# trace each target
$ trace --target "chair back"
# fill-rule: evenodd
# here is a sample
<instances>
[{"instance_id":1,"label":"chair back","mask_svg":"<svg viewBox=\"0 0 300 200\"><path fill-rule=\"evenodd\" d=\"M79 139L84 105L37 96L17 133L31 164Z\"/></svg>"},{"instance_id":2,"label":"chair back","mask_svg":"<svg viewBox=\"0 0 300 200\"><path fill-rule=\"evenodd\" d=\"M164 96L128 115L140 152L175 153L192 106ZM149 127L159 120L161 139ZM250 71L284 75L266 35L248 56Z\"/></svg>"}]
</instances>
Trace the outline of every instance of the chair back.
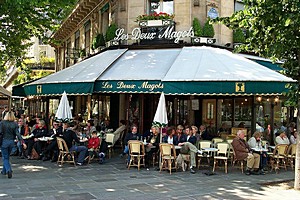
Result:
<instances>
[{"instance_id":1,"label":"chair back","mask_svg":"<svg viewBox=\"0 0 300 200\"><path fill-rule=\"evenodd\" d=\"M210 148L212 145L212 141L206 140L200 140L199 143L198 149L205 148Z\"/></svg>"},{"instance_id":2,"label":"chair back","mask_svg":"<svg viewBox=\"0 0 300 200\"><path fill-rule=\"evenodd\" d=\"M217 155L225 155L223 156L228 157L229 153L228 155L229 150L229 146L231 146L227 143L223 142L219 143L217 143L217 148L218 150Z\"/></svg>"},{"instance_id":3,"label":"chair back","mask_svg":"<svg viewBox=\"0 0 300 200\"><path fill-rule=\"evenodd\" d=\"M296 156L296 144L293 144L289 145L289 146L287 150L287 155Z\"/></svg>"},{"instance_id":4,"label":"chair back","mask_svg":"<svg viewBox=\"0 0 300 200\"><path fill-rule=\"evenodd\" d=\"M144 149L143 151L144 144L140 141L136 140L132 140L128 141L129 150L130 154L137 154L139 155L144 153Z\"/></svg>"},{"instance_id":5,"label":"chair back","mask_svg":"<svg viewBox=\"0 0 300 200\"><path fill-rule=\"evenodd\" d=\"M288 145L286 144L278 144L277 146L276 144L273 154L279 156L285 156L287 151Z\"/></svg>"},{"instance_id":6,"label":"chair back","mask_svg":"<svg viewBox=\"0 0 300 200\"><path fill-rule=\"evenodd\" d=\"M57 140L58 148L60 151L69 152L68 146L67 145L64 139L59 137L57 137L56 140Z\"/></svg>"},{"instance_id":7,"label":"chair back","mask_svg":"<svg viewBox=\"0 0 300 200\"><path fill-rule=\"evenodd\" d=\"M233 139L227 139L226 142L230 144L232 143Z\"/></svg>"},{"instance_id":8,"label":"chair back","mask_svg":"<svg viewBox=\"0 0 300 200\"><path fill-rule=\"evenodd\" d=\"M113 145L114 143L114 139L115 135L111 133L107 134L106 135L106 142Z\"/></svg>"},{"instance_id":9,"label":"chair back","mask_svg":"<svg viewBox=\"0 0 300 200\"><path fill-rule=\"evenodd\" d=\"M175 160L176 158L176 151L174 145L166 143L160 143L159 146L162 158L163 157L167 156L169 157L174 156Z\"/></svg>"},{"instance_id":10,"label":"chair back","mask_svg":"<svg viewBox=\"0 0 300 200\"><path fill-rule=\"evenodd\" d=\"M214 147L217 147L217 143L222 142L223 142L223 139L221 138L213 138L212 141Z\"/></svg>"}]
</instances>

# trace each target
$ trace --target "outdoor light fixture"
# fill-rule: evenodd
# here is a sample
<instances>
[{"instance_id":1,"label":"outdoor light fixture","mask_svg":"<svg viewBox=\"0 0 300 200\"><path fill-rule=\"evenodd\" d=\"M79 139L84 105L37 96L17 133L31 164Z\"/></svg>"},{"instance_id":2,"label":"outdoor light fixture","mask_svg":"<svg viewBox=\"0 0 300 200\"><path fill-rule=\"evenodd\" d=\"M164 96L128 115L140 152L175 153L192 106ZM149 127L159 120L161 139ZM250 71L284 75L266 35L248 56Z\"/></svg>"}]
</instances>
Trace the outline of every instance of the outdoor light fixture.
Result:
<instances>
[{"instance_id":1,"label":"outdoor light fixture","mask_svg":"<svg viewBox=\"0 0 300 200\"><path fill-rule=\"evenodd\" d=\"M258 96L257 99L258 102L261 102L262 101L262 97L260 96Z\"/></svg>"}]
</instances>

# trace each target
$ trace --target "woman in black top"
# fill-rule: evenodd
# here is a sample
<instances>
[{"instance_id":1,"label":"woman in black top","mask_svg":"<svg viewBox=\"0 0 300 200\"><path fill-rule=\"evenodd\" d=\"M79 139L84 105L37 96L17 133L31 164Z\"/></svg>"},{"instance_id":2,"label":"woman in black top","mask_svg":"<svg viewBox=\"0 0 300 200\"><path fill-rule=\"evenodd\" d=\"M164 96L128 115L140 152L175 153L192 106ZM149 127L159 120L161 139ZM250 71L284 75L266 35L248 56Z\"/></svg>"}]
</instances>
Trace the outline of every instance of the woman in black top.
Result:
<instances>
[{"instance_id":1,"label":"woman in black top","mask_svg":"<svg viewBox=\"0 0 300 200\"><path fill-rule=\"evenodd\" d=\"M26 148L26 145L23 140L18 130L18 126L16 122L15 121L15 117L12 111L8 112L7 112L5 116L3 121L0 122L0 130L2 135L3 133L3 140L1 148L2 153L3 167L1 174L6 175L7 173L8 177L8 178L12 178L12 170L9 159L10 155L11 152L14 145L14 140L17 135L18 139L18 140L22 142L24 148Z\"/></svg>"}]
</instances>

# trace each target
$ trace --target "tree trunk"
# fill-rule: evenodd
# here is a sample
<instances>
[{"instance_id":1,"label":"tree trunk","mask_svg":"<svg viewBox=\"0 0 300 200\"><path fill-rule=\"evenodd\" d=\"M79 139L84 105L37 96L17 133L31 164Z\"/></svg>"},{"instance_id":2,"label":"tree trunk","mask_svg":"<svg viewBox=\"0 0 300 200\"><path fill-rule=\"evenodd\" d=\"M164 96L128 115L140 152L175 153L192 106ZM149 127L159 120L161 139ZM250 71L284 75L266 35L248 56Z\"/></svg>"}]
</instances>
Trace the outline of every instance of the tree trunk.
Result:
<instances>
[{"instance_id":1,"label":"tree trunk","mask_svg":"<svg viewBox=\"0 0 300 200\"><path fill-rule=\"evenodd\" d=\"M297 121L297 142L296 151L295 168L295 176L294 189L299 190L300 190L300 130L300 102L298 98L298 104ZM299 85L299 82L298 83Z\"/></svg>"}]
</instances>

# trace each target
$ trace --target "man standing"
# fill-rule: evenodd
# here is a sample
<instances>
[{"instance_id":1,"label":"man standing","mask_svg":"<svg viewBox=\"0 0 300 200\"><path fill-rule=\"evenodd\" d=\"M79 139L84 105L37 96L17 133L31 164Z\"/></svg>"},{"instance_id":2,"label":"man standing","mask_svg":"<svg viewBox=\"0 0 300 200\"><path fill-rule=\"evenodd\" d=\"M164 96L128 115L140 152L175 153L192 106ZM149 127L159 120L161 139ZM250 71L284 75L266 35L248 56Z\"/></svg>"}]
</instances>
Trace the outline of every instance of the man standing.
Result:
<instances>
[{"instance_id":1,"label":"man standing","mask_svg":"<svg viewBox=\"0 0 300 200\"><path fill-rule=\"evenodd\" d=\"M247 159L247 164L246 175L254 174L258 175L259 174L264 174L264 172L263 171L259 172L260 156L260 155L256 153L252 153L252 152L248 144L245 140L245 134L243 130L239 130L237 133L237 137L233 139L232 144L233 148L235 152L236 158L238 160L243 160Z\"/></svg>"}]
</instances>

